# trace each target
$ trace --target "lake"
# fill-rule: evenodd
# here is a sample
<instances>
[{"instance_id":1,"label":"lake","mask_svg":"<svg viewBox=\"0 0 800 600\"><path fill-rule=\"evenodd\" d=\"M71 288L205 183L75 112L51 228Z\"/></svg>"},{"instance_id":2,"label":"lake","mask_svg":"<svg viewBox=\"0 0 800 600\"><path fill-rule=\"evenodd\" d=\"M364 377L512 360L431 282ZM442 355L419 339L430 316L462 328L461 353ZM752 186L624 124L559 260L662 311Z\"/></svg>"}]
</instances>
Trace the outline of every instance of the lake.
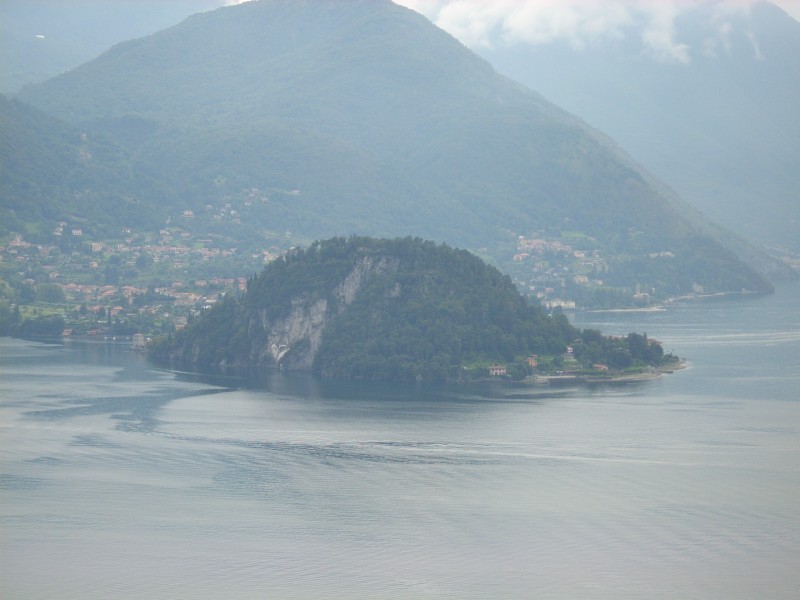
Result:
<instances>
[{"instance_id":1,"label":"lake","mask_svg":"<svg viewBox=\"0 0 800 600\"><path fill-rule=\"evenodd\" d=\"M10 599L240 599L551 598L555 599L798 598L800 571L800 284L789 284L772 296L709 300L673 306L666 311L578 314L573 318L579 327L597 327L610 334L643 331L689 361L689 369L648 382L588 388L485 385L447 388L327 382L304 376L267 373L254 382L155 369L125 345L81 342L45 343L0 338L1 549L0 596Z\"/></svg>"}]
</instances>

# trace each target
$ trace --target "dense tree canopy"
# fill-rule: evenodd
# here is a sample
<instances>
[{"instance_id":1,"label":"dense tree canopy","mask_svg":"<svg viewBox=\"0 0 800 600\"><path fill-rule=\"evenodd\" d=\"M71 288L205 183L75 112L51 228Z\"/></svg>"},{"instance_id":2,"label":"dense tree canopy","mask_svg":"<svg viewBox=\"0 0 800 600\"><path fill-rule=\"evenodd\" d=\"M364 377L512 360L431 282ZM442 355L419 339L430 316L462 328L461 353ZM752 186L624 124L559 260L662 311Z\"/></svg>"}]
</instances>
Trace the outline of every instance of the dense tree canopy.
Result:
<instances>
[{"instance_id":1,"label":"dense tree canopy","mask_svg":"<svg viewBox=\"0 0 800 600\"><path fill-rule=\"evenodd\" d=\"M315 372L328 376L363 379L400 380L455 380L487 374L478 366L499 363L510 366L509 372L520 377L528 374L526 358L533 355L559 356L575 345L577 357L624 368L637 364L659 364L664 352L638 333L619 339L604 338L599 332L576 330L561 313L549 313L522 296L508 277L470 253L416 238L385 240L353 237L331 239L292 253L268 265L263 272L249 281L248 290L240 299L231 295L173 338L162 340L153 347L153 355L163 360L178 358L202 367L281 365L291 364L291 358L311 351L311 334L296 341L282 358L271 362L262 351L276 324L288 318L297 307L317 303L327 311L321 330L321 343L308 363ZM352 298L343 291L349 282Z\"/></svg>"}]
</instances>

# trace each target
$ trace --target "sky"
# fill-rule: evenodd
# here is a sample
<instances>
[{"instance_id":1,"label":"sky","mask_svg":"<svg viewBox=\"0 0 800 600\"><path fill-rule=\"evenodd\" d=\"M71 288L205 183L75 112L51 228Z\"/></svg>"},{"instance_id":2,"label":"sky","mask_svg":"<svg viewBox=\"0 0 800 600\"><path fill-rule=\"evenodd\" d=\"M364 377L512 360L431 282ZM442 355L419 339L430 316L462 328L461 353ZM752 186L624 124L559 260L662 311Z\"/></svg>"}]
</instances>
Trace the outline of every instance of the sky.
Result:
<instances>
[{"instance_id":1,"label":"sky","mask_svg":"<svg viewBox=\"0 0 800 600\"><path fill-rule=\"evenodd\" d=\"M553 9L560 7L567 12L580 11L582 7L600 7L611 12L617 12L631 6L641 6L648 5L652 7L678 11L683 7L690 6L702 3L735 6L750 5L760 0L597 0L593 1L565 0L393 0L396 4L401 4L433 19L445 8L453 13L472 14L478 20L481 14L510 14L516 10L535 10L536 5ZM776 4L800 22L800 0L770 0L772 4ZM228 5L239 4L249 0L225 0L224 4Z\"/></svg>"},{"instance_id":2,"label":"sky","mask_svg":"<svg viewBox=\"0 0 800 600\"><path fill-rule=\"evenodd\" d=\"M757 0L393 0L397 3L421 13L469 47L475 49L522 44L535 45L567 40L575 49L582 49L598 41L620 39L635 31L647 53L660 62L690 63L693 50L675 39L675 21L682 13L701 7L711 7L713 21L717 26L717 40L710 41L718 47L725 46L733 18L744 16ZM771 0L796 19L800 22L800 0ZM759 53L754 42L754 52Z\"/></svg>"},{"instance_id":3,"label":"sky","mask_svg":"<svg viewBox=\"0 0 800 600\"><path fill-rule=\"evenodd\" d=\"M682 5L693 5L701 2L710 3L748 5L759 0L675 0L598 0L594 2L579 2L572 0L393 0L394 2L408 7L429 17L438 13L443 5L462 5L475 7L494 5L501 5L500 10L508 11L512 7L516 5L552 5L573 6L593 4L602 5L608 8L623 5L649 4L654 5L667 5L678 8ZM800 22L800 0L770 0L772 4L778 5ZM239 4L249 0L224 0L224 4L228 5Z\"/></svg>"},{"instance_id":4,"label":"sky","mask_svg":"<svg viewBox=\"0 0 800 600\"><path fill-rule=\"evenodd\" d=\"M675 14L699 4L714 4L730 10L735 10L753 4L761 0L392 0L398 4L406 6L431 18L449 25L456 19L469 20L477 24L492 18L515 18L514 15L538 15L542 17L555 15L567 21L583 15L596 15L604 11L611 22L622 13L638 8L661 14ZM796 19L800 22L800 0L770 0ZM229 4L238 3L244 0L228 0Z\"/></svg>"},{"instance_id":5,"label":"sky","mask_svg":"<svg viewBox=\"0 0 800 600\"><path fill-rule=\"evenodd\" d=\"M392 0L424 15L472 49L488 48L496 45L541 44L565 40L577 49L582 49L598 41L621 38L636 30L646 52L659 62L687 64L692 61L691 48L675 40L675 19L682 13L702 5L711 6L718 29L717 39L709 41L716 47L724 47L732 27L730 19L735 15L746 14L751 5L762 0ZM800 0L770 0L796 19L800 22ZM248 0L225 0L225 4L237 4ZM754 54L759 54L757 42L753 40Z\"/></svg>"},{"instance_id":6,"label":"sky","mask_svg":"<svg viewBox=\"0 0 800 600\"><path fill-rule=\"evenodd\" d=\"M699 4L719 5L721 12L741 10L761 0L392 0L424 15L469 46L481 43L487 27L501 23L513 31L528 29L532 36L544 37L569 31L577 27L582 29L585 35L617 26L637 10L652 15L657 24L665 25L681 12ZM768 0L777 5L800 22L800 0ZM226 5L239 4L249 0L225 0Z\"/></svg>"}]
</instances>

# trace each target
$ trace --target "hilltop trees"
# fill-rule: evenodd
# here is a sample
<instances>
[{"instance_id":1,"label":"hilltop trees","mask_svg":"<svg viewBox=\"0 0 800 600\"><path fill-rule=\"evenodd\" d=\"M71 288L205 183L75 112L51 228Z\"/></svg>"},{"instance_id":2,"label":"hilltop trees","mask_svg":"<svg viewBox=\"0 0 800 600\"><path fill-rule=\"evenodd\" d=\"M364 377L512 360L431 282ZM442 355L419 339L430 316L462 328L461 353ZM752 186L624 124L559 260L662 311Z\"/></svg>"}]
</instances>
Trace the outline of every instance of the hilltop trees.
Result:
<instances>
[{"instance_id":1,"label":"hilltop trees","mask_svg":"<svg viewBox=\"0 0 800 600\"><path fill-rule=\"evenodd\" d=\"M573 344L579 357L604 362L623 368L636 364L657 364L664 352L642 336L633 333L627 338L607 338L593 330L577 331L562 313L549 313L522 296L508 277L470 253L416 238L384 239L353 237L316 242L268 265L261 274L251 279L246 293L240 298L231 295L174 337L154 344L153 355L160 360L179 360L204 368L272 366L309 369L326 376L360 379L422 381L454 380L485 376L487 365L497 361L507 365L510 376L520 379L533 372L527 360L533 355L561 356Z\"/></svg>"}]
</instances>

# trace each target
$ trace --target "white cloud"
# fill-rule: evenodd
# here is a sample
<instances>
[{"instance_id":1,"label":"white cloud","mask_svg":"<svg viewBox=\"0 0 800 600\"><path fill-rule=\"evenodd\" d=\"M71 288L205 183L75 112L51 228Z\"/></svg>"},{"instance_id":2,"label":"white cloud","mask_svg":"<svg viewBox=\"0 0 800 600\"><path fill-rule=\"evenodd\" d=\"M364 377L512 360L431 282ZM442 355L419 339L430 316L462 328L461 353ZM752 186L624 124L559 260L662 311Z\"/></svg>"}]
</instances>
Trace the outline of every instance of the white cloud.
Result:
<instances>
[{"instance_id":1,"label":"white cloud","mask_svg":"<svg viewBox=\"0 0 800 600\"><path fill-rule=\"evenodd\" d=\"M392 0L397 4L404 6L424 15L433 21L444 3L445 5L445 0Z\"/></svg>"},{"instance_id":2,"label":"white cloud","mask_svg":"<svg viewBox=\"0 0 800 600\"><path fill-rule=\"evenodd\" d=\"M763 60L764 56L762 52L758 41L756 37L752 32L748 32L747 36L752 46L753 50L754 58L757 60Z\"/></svg>"},{"instance_id":3,"label":"white cloud","mask_svg":"<svg viewBox=\"0 0 800 600\"><path fill-rule=\"evenodd\" d=\"M732 19L746 15L755 0L394 0L399 3L419 12L469 46L475 48L501 45L550 43L557 40L566 41L579 50L603 40L615 40L633 36L641 41L643 53L658 61L685 64L691 61L692 52L703 52L713 56L729 47ZM675 22L680 15L701 6L711 7L717 29L717 37L706 39L702 48L692 48L676 39ZM800 0L775 0L779 5L796 18L800 17ZM759 54L757 39L752 38L754 53Z\"/></svg>"},{"instance_id":4,"label":"white cloud","mask_svg":"<svg viewBox=\"0 0 800 600\"><path fill-rule=\"evenodd\" d=\"M486 46L490 45L498 27L514 13L513 3L506 0L497 0L483 3L470 0L453 0L441 7L436 18L436 23L470 46Z\"/></svg>"},{"instance_id":5,"label":"white cloud","mask_svg":"<svg viewBox=\"0 0 800 600\"><path fill-rule=\"evenodd\" d=\"M730 21L723 19L716 19L715 25L716 33L716 37L710 37L704 40L704 46L703 50L705 55L714 58L719 56L719 52L720 46L725 53L730 54L731 50L731 34L734 28Z\"/></svg>"},{"instance_id":6,"label":"white cloud","mask_svg":"<svg viewBox=\"0 0 800 600\"><path fill-rule=\"evenodd\" d=\"M504 22L503 43L527 43L532 44L547 43L560 39L566 40L577 48L582 48L586 45L605 38L622 38L624 28L632 24L631 16L624 6L594 2L564 2L547 1L517 3L517 7Z\"/></svg>"},{"instance_id":7,"label":"white cloud","mask_svg":"<svg viewBox=\"0 0 800 600\"><path fill-rule=\"evenodd\" d=\"M792 16L795 20L800 21L800 0L772 0L772 3L778 5L785 11Z\"/></svg>"},{"instance_id":8,"label":"white cloud","mask_svg":"<svg viewBox=\"0 0 800 600\"><path fill-rule=\"evenodd\" d=\"M646 53L661 62L674 62L686 64L691 62L690 49L686 44L677 43L675 39L675 19L680 13L684 4L679 5L666 2L648 2L640 5L646 20L641 36Z\"/></svg>"},{"instance_id":9,"label":"white cloud","mask_svg":"<svg viewBox=\"0 0 800 600\"><path fill-rule=\"evenodd\" d=\"M619 27L630 23L626 6L622 3L615 4L596 0L395 0L421 13L469 46L486 46L498 41L505 43L547 43L557 39L567 39L579 46L594 38L620 35Z\"/></svg>"}]
</instances>

